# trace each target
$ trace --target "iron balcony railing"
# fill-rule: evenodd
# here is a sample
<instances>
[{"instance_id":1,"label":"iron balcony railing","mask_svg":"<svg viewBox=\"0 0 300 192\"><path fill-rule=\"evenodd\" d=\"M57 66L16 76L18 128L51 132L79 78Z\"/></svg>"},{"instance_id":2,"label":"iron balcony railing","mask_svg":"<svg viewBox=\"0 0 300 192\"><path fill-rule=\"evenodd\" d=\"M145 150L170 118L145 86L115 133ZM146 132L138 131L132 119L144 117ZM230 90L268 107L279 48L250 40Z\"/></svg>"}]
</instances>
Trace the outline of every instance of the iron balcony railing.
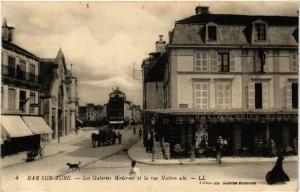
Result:
<instances>
[{"instance_id":1,"label":"iron balcony railing","mask_svg":"<svg viewBox=\"0 0 300 192\"><path fill-rule=\"evenodd\" d=\"M31 82L36 83L38 83L39 77L36 75L35 74L23 71L23 70L12 67L6 66L7 65L2 65L2 76L5 77L13 78L18 80Z\"/></svg>"}]
</instances>

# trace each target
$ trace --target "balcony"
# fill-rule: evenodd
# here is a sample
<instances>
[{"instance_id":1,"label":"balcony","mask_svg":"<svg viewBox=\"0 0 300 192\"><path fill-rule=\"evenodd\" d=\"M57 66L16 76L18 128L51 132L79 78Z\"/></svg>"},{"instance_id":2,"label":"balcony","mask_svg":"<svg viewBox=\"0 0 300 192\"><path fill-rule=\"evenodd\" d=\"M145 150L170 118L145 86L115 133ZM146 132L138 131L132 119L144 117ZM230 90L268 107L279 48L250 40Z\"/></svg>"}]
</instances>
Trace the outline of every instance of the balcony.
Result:
<instances>
[{"instance_id":1,"label":"balcony","mask_svg":"<svg viewBox=\"0 0 300 192\"><path fill-rule=\"evenodd\" d=\"M14 79L21 81L31 82L32 83L39 83L38 80L39 79L37 75L18 69L4 65L2 65L2 77L4 77Z\"/></svg>"}]
</instances>

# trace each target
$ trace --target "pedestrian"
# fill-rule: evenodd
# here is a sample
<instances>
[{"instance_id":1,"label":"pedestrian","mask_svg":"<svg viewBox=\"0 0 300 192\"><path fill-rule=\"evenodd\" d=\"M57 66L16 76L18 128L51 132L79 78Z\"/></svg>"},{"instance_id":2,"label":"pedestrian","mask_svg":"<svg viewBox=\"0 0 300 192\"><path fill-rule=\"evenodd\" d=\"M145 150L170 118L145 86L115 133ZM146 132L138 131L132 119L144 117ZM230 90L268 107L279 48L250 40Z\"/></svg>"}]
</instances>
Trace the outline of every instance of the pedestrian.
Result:
<instances>
[{"instance_id":1,"label":"pedestrian","mask_svg":"<svg viewBox=\"0 0 300 192\"><path fill-rule=\"evenodd\" d=\"M118 130L117 136L119 145L120 143L121 145L121 142L122 136L120 132Z\"/></svg>"},{"instance_id":2,"label":"pedestrian","mask_svg":"<svg viewBox=\"0 0 300 192\"><path fill-rule=\"evenodd\" d=\"M221 160L223 148L223 141L222 136L219 136L217 139L216 154L216 159L219 164L221 164Z\"/></svg>"},{"instance_id":3,"label":"pedestrian","mask_svg":"<svg viewBox=\"0 0 300 192\"><path fill-rule=\"evenodd\" d=\"M138 167L136 165L136 161L133 160L131 163L131 168L129 174L130 175L135 176L139 176L140 175L140 171Z\"/></svg>"},{"instance_id":4,"label":"pedestrian","mask_svg":"<svg viewBox=\"0 0 300 192\"><path fill-rule=\"evenodd\" d=\"M139 136L141 139L142 135L142 129L140 127L139 132Z\"/></svg>"},{"instance_id":5,"label":"pedestrian","mask_svg":"<svg viewBox=\"0 0 300 192\"><path fill-rule=\"evenodd\" d=\"M271 171L268 172L266 176L266 180L269 185L277 183L283 183L289 181L289 177L288 176L284 171L282 167L282 163L284 159L284 157L283 153L280 153L278 156L278 158L274 167Z\"/></svg>"},{"instance_id":6,"label":"pedestrian","mask_svg":"<svg viewBox=\"0 0 300 192\"><path fill-rule=\"evenodd\" d=\"M135 124L133 124L134 126L133 131L133 135L136 135L136 129Z\"/></svg>"},{"instance_id":7,"label":"pedestrian","mask_svg":"<svg viewBox=\"0 0 300 192\"><path fill-rule=\"evenodd\" d=\"M75 128L76 135L78 135L78 133L79 127L77 125Z\"/></svg>"},{"instance_id":8,"label":"pedestrian","mask_svg":"<svg viewBox=\"0 0 300 192\"><path fill-rule=\"evenodd\" d=\"M276 145L273 139L270 140L271 150L271 157L274 157L276 153Z\"/></svg>"}]
</instances>

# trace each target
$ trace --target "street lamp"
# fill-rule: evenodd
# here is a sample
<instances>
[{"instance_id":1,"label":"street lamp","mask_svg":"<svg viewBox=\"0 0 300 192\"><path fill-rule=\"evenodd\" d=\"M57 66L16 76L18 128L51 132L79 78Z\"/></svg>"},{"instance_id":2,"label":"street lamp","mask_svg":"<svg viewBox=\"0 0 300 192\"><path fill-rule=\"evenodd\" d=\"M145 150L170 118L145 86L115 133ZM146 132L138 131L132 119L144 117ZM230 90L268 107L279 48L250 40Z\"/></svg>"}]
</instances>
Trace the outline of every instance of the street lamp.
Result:
<instances>
[{"instance_id":1,"label":"street lamp","mask_svg":"<svg viewBox=\"0 0 300 192\"><path fill-rule=\"evenodd\" d=\"M155 149L154 151L155 147L155 126L156 120L155 122L155 117L152 117L151 121L152 131L152 143L153 141L152 146L152 162L156 161L155 160Z\"/></svg>"}]
</instances>

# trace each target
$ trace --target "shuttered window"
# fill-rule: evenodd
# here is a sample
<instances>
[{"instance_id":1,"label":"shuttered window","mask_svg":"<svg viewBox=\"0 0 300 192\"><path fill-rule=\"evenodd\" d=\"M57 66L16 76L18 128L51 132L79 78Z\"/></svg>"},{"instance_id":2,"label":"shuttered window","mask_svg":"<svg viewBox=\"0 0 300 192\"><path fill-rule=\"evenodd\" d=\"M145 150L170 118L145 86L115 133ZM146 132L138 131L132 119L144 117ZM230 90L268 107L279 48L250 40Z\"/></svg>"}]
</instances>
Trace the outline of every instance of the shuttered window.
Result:
<instances>
[{"instance_id":1,"label":"shuttered window","mask_svg":"<svg viewBox=\"0 0 300 192\"><path fill-rule=\"evenodd\" d=\"M288 82L290 83L287 83L286 88L286 107L289 109L293 108L292 107L292 83Z\"/></svg>"},{"instance_id":2,"label":"shuttered window","mask_svg":"<svg viewBox=\"0 0 300 192\"><path fill-rule=\"evenodd\" d=\"M211 72L217 72L218 70L218 62L217 58L218 60L217 56L217 52L210 52L210 68Z\"/></svg>"},{"instance_id":3,"label":"shuttered window","mask_svg":"<svg viewBox=\"0 0 300 192\"><path fill-rule=\"evenodd\" d=\"M298 54L295 52L291 52L290 57L290 68L291 72L298 72Z\"/></svg>"},{"instance_id":4,"label":"shuttered window","mask_svg":"<svg viewBox=\"0 0 300 192\"><path fill-rule=\"evenodd\" d=\"M195 92L194 90L195 95L195 99L194 104L195 102L195 108L206 109L208 108L209 97L208 96L209 87L208 82L196 82L194 86L195 86Z\"/></svg>"},{"instance_id":5,"label":"shuttered window","mask_svg":"<svg viewBox=\"0 0 300 192\"><path fill-rule=\"evenodd\" d=\"M254 109L255 107L255 86L253 82L250 82L248 85L248 108L250 109Z\"/></svg>"},{"instance_id":6,"label":"shuttered window","mask_svg":"<svg viewBox=\"0 0 300 192\"><path fill-rule=\"evenodd\" d=\"M230 52L230 72L236 72L236 56L235 52L231 51L233 52Z\"/></svg>"},{"instance_id":7,"label":"shuttered window","mask_svg":"<svg viewBox=\"0 0 300 192\"><path fill-rule=\"evenodd\" d=\"M216 84L216 107L220 109L227 109L231 108L231 86L230 82L221 82Z\"/></svg>"},{"instance_id":8,"label":"shuttered window","mask_svg":"<svg viewBox=\"0 0 300 192\"><path fill-rule=\"evenodd\" d=\"M265 109L269 108L270 99L268 98L270 98L269 91L269 82L263 82L262 85L262 97L263 105L263 109Z\"/></svg>"},{"instance_id":9,"label":"shuttered window","mask_svg":"<svg viewBox=\"0 0 300 192\"><path fill-rule=\"evenodd\" d=\"M209 59L208 61L209 56L207 52L196 52L195 57L195 68L194 66L195 71L200 72L208 72L209 70Z\"/></svg>"},{"instance_id":10,"label":"shuttered window","mask_svg":"<svg viewBox=\"0 0 300 192\"><path fill-rule=\"evenodd\" d=\"M9 88L8 91L8 109L11 110L15 110L16 102L15 104L16 98L16 90L11 88Z\"/></svg>"},{"instance_id":11,"label":"shuttered window","mask_svg":"<svg viewBox=\"0 0 300 192\"><path fill-rule=\"evenodd\" d=\"M35 103L36 98L36 94L34 92L30 92L30 104L35 104L36 102ZM30 113L35 113L35 106L30 105Z\"/></svg>"}]
</instances>

